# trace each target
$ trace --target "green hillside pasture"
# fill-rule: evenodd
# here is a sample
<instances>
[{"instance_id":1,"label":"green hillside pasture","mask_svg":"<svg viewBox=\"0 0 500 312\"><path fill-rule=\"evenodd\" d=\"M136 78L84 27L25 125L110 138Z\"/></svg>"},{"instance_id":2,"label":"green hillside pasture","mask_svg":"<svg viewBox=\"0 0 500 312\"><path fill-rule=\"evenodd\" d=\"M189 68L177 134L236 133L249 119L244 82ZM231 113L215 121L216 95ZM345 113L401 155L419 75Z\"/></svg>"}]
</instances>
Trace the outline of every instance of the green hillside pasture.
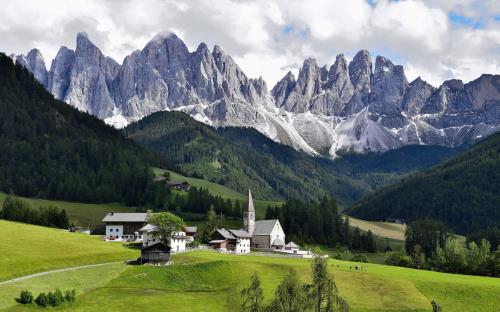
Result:
<instances>
[{"instance_id":1,"label":"green hillside pasture","mask_svg":"<svg viewBox=\"0 0 500 312\"><path fill-rule=\"evenodd\" d=\"M41 292L46 292L53 291L59 287L62 291L75 289L78 295L85 293L105 285L111 280L117 277L129 267L121 263L112 263L93 267L83 268L62 272L58 272L0 285L0 310L8 308L17 305L13 298L18 298L21 290L28 290L32 292L34 296Z\"/></svg>"},{"instance_id":2,"label":"green hillside pasture","mask_svg":"<svg viewBox=\"0 0 500 312\"><path fill-rule=\"evenodd\" d=\"M246 203L247 196L221 185L214 183L201 179L186 177L169 170L171 179L177 181L187 181L189 184L198 188L204 188L208 190L212 195L217 195L223 198L228 198L234 200L239 200ZM256 217L259 219L263 219L265 215L265 212L268 206L280 205L281 206L284 202L276 201L256 200L255 198L259 194L252 194L254 198L254 204L256 211ZM166 170L158 168L154 168L155 175L162 175Z\"/></svg>"},{"instance_id":3,"label":"green hillside pasture","mask_svg":"<svg viewBox=\"0 0 500 312\"><path fill-rule=\"evenodd\" d=\"M67 232L57 229L0 220L0 281L8 280L13 278L50 270L93 264L111 262L137 258L139 254L137 250L125 248L119 243L114 243L102 241L100 236L93 236L84 234Z\"/></svg>"},{"instance_id":4,"label":"green hillside pasture","mask_svg":"<svg viewBox=\"0 0 500 312\"><path fill-rule=\"evenodd\" d=\"M270 300L278 283L289 270L295 270L303 282L310 282L310 260L260 256L255 254L249 255L225 255L212 252L192 252L174 256L175 264L169 267L130 267L117 278L102 287L78 297L77 302L65 310L78 311L95 311L99 310L116 311L237 311L241 302L240 293L241 289L248 286L252 274L257 271L261 279L266 302ZM340 292L348 301L353 311L430 311L430 300L437 300L442 306L444 311L494 311L500 304L500 279L448 274L372 264L362 264L367 268L366 272L351 271L349 267L357 264L350 262L329 260ZM18 305L14 311L32 310Z\"/></svg>"},{"instance_id":5,"label":"green hillside pasture","mask_svg":"<svg viewBox=\"0 0 500 312\"><path fill-rule=\"evenodd\" d=\"M79 203L55 200L47 200L43 199L19 197L20 198L27 201L34 208L39 208L42 206L55 206L66 211L70 222L77 226L93 229L103 224L101 221L107 213L112 211L117 212L135 212L135 208L131 207L127 207L122 204L118 203L94 204ZM3 201L7 195L4 193L0 192L0 203L3 203Z\"/></svg>"}]
</instances>

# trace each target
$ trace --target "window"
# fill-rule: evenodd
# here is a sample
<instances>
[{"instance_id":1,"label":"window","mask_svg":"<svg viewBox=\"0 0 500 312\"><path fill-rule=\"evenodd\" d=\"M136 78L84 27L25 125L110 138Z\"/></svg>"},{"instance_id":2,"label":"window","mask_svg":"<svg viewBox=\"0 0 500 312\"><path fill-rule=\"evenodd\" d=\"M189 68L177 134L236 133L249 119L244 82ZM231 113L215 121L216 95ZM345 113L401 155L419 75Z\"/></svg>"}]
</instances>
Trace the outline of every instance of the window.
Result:
<instances>
[{"instance_id":1,"label":"window","mask_svg":"<svg viewBox=\"0 0 500 312\"><path fill-rule=\"evenodd\" d=\"M119 229L117 227L116 232L119 232Z\"/></svg>"},{"instance_id":2,"label":"window","mask_svg":"<svg viewBox=\"0 0 500 312\"><path fill-rule=\"evenodd\" d=\"M112 227L111 229L109 229L110 232L114 232L113 231Z\"/></svg>"}]
</instances>

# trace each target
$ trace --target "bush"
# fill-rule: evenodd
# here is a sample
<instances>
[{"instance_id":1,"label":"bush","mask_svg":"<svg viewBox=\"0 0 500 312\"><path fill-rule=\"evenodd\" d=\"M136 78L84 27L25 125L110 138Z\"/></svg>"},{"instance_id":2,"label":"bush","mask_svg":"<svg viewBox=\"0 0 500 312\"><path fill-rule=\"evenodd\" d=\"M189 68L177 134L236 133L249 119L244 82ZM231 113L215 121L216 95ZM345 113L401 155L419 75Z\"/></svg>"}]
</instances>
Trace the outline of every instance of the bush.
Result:
<instances>
[{"instance_id":1,"label":"bush","mask_svg":"<svg viewBox=\"0 0 500 312\"><path fill-rule=\"evenodd\" d=\"M20 294L20 297L16 299L16 301L22 304L31 304L33 301L33 297L32 293L27 290L22 290Z\"/></svg>"},{"instance_id":2,"label":"bush","mask_svg":"<svg viewBox=\"0 0 500 312\"><path fill-rule=\"evenodd\" d=\"M56 289L54 293L50 292L49 293L47 297L48 297L48 301L49 305L54 306L58 306L64 303L64 297L60 289Z\"/></svg>"},{"instance_id":3,"label":"bush","mask_svg":"<svg viewBox=\"0 0 500 312\"><path fill-rule=\"evenodd\" d=\"M187 244L188 247L193 248L197 248L199 246L199 242L196 240L194 240Z\"/></svg>"},{"instance_id":4,"label":"bush","mask_svg":"<svg viewBox=\"0 0 500 312\"><path fill-rule=\"evenodd\" d=\"M359 262L366 263L368 262L368 257L364 254L355 254L351 260L355 262Z\"/></svg>"},{"instance_id":5,"label":"bush","mask_svg":"<svg viewBox=\"0 0 500 312\"><path fill-rule=\"evenodd\" d=\"M400 250L400 251L387 252L386 255L385 264L389 265L407 267L412 263L412 261L411 257L405 254L404 250Z\"/></svg>"},{"instance_id":6,"label":"bush","mask_svg":"<svg viewBox=\"0 0 500 312\"><path fill-rule=\"evenodd\" d=\"M47 306L48 302L48 301L47 297L45 293L40 293L35 300L35 302L38 306L45 307Z\"/></svg>"},{"instance_id":7,"label":"bush","mask_svg":"<svg viewBox=\"0 0 500 312\"><path fill-rule=\"evenodd\" d=\"M65 293L64 299L68 302L74 302L76 299L76 293L75 289L71 290L67 290Z\"/></svg>"}]
</instances>

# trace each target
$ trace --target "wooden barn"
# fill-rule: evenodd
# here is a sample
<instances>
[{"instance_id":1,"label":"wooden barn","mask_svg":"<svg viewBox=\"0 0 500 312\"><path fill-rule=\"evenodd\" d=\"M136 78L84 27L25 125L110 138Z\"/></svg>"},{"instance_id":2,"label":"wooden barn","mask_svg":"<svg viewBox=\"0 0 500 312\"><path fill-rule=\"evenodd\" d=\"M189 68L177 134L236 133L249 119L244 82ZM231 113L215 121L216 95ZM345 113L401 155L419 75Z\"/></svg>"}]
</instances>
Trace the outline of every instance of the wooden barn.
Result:
<instances>
[{"instance_id":1,"label":"wooden barn","mask_svg":"<svg viewBox=\"0 0 500 312\"><path fill-rule=\"evenodd\" d=\"M152 245L145 247L141 249L141 258L140 263L143 264L149 263L147 264L166 265L170 261L170 257L171 247L164 244L164 243L159 242Z\"/></svg>"}]
</instances>

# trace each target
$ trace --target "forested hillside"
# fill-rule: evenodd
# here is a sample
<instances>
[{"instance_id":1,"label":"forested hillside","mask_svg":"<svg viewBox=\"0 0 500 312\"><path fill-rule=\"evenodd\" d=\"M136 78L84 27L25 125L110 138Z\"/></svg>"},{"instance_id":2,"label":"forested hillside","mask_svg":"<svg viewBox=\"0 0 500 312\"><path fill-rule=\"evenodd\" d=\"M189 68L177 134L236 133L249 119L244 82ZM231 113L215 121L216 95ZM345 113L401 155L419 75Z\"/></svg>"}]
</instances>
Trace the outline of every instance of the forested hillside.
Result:
<instances>
[{"instance_id":1,"label":"forested hillside","mask_svg":"<svg viewBox=\"0 0 500 312\"><path fill-rule=\"evenodd\" d=\"M152 180L152 173L148 165L167 166L166 161L126 138L119 132L96 118L81 112L58 100L45 90L24 67L13 64L11 59L3 54L0 55L0 191L30 197L36 196L44 198L86 202L100 202L123 201L130 205L142 204L149 195L147 189Z\"/></svg>"},{"instance_id":2,"label":"forested hillside","mask_svg":"<svg viewBox=\"0 0 500 312\"><path fill-rule=\"evenodd\" d=\"M251 128L224 127L216 129L199 122L180 112L158 112L128 126L124 131L127 136L148 147L165 155L186 175L198 177L221 184L243 193L250 187L259 199L286 199L297 198L302 200L319 199L326 195L336 197L344 207L371 191L385 184L397 181L401 176L418 168L427 167L454 154L457 150L440 147L408 147L383 154L346 155L334 161L322 158L315 158L296 151L290 147L275 142Z\"/></svg>"},{"instance_id":3,"label":"forested hillside","mask_svg":"<svg viewBox=\"0 0 500 312\"><path fill-rule=\"evenodd\" d=\"M351 215L372 220L382 220L389 217L404 218L410 221L422 218L430 218L441 220L456 233L465 234L489 227L500 227L500 134L495 134L482 141L464 153L430 169L410 176L399 183L385 188L365 198L353 207Z\"/></svg>"}]
</instances>

